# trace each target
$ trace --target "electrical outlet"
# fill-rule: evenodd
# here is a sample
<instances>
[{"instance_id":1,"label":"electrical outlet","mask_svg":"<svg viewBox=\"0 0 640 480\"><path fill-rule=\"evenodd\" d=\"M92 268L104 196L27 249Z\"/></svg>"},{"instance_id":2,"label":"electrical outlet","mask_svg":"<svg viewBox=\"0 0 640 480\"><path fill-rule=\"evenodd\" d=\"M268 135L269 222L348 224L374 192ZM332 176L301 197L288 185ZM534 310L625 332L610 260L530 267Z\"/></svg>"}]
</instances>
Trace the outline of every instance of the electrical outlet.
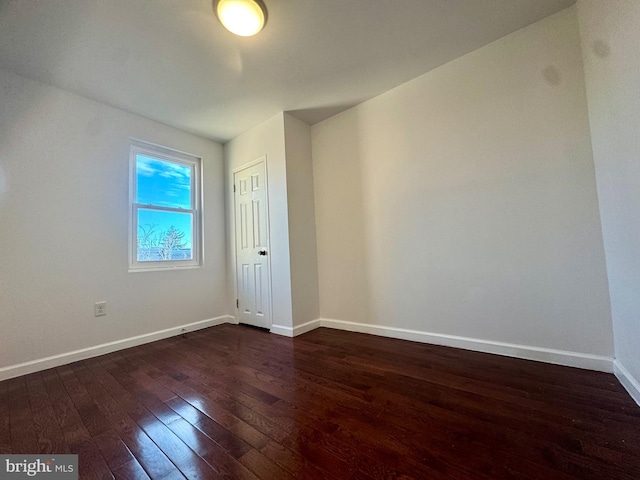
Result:
<instances>
[{"instance_id":1,"label":"electrical outlet","mask_svg":"<svg viewBox=\"0 0 640 480\"><path fill-rule=\"evenodd\" d=\"M94 316L96 317L103 316L107 315L107 311L106 309L107 305L107 301L102 301L100 302L96 302L94 306Z\"/></svg>"}]
</instances>

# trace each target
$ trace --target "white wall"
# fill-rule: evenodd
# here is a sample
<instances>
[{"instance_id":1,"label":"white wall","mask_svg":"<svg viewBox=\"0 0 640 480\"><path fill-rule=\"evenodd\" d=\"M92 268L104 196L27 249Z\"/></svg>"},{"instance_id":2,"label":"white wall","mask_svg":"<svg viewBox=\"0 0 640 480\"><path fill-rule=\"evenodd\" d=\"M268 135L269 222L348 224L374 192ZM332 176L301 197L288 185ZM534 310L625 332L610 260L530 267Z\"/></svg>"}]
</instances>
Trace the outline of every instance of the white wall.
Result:
<instances>
[{"instance_id":1,"label":"white wall","mask_svg":"<svg viewBox=\"0 0 640 480\"><path fill-rule=\"evenodd\" d=\"M312 127L313 160L321 317L609 357L612 353L612 335L604 255L598 210L576 10L569 9L517 32L345 112Z\"/></svg>"},{"instance_id":2,"label":"white wall","mask_svg":"<svg viewBox=\"0 0 640 480\"><path fill-rule=\"evenodd\" d=\"M319 318L318 276L313 181L311 135L310 126L285 112L284 117L288 205L291 275L293 326L297 326Z\"/></svg>"},{"instance_id":3,"label":"white wall","mask_svg":"<svg viewBox=\"0 0 640 480\"><path fill-rule=\"evenodd\" d=\"M226 169L229 266L229 278L230 292L236 293L234 233L231 221L233 217L233 199L232 190L228 187L233 184L233 170L266 155L267 159L267 177L269 193L270 251L272 286L272 321L274 325L292 328L291 272L289 246L288 210L284 123L284 117L282 113L253 128L225 144L224 153ZM232 297L233 307L235 310L235 297Z\"/></svg>"},{"instance_id":4,"label":"white wall","mask_svg":"<svg viewBox=\"0 0 640 480\"><path fill-rule=\"evenodd\" d=\"M640 3L636 0L580 0L578 6L585 70L590 123L610 291L616 358L631 379L635 379L635 398L640 403L640 97L640 57L637 50L640 45Z\"/></svg>"},{"instance_id":5,"label":"white wall","mask_svg":"<svg viewBox=\"0 0 640 480\"><path fill-rule=\"evenodd\" d=\"M224 220L224 175L221 145L174 129L138 116L0 70L0 368L223 315L228 312L227 301ZM202 156L204 177L204 204L205 264L203 268L178 271L128 273L128 235L129 137L135 137ZM108 316L93 318L93 304L102 300L107 300Z\"/></svg>"}]
</instances>

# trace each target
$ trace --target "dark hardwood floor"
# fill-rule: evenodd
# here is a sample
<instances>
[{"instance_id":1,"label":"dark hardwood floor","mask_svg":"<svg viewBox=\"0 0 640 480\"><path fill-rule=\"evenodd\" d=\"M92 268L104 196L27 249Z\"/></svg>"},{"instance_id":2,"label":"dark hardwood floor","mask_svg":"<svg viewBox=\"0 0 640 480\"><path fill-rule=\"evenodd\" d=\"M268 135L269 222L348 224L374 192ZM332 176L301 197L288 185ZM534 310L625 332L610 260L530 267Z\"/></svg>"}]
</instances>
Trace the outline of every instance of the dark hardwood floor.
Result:
<instances>
[{"instance_id":1,"label":"dark hardwood floor","mask_svg":"<svg viewBox=\"0 0 640 480\"><path fill-rule=\"evenodd\" d=\"M30 375L0 382L0 453L79 453L81 479L119 478L298 479L400 479L640 479L640 410L612 375L322 328L292 340L243 326L223 325Z\"/></svg>"}]
</instances>

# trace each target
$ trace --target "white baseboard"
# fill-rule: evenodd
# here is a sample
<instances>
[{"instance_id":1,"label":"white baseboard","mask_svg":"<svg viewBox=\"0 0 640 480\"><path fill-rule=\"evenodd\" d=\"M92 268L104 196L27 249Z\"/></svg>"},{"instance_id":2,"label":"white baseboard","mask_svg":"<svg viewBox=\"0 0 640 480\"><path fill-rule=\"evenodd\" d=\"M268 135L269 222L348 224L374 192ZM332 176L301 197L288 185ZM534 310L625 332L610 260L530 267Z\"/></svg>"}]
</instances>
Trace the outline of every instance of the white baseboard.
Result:
<instances>
[{"instance_id":1,"label":"white baseboard","mask_svg":"<svg viewBox=\"0 0 640 480\"><path fill-rule=\"evenodd\" d=\"M321 325L321 319L316 319L297 326L293 328L293 336L297 336L308 332L320 327Z\"/></svg>"},{"instance_id":2,"label":"white baseboard","mask_svg":"<svg viewBox=\"0 0 640 480\"><path fill-rule=\"evenodd\" d=\"M640 406L640 381L634 378L628 370L616 359L613 364L614 373L620 382L637 404Z\"/></svg>"},{"instance_id":3,"label":"white baseboard","mask_svg":"<svg viewBox=\"0 0 640 480\"><path fill-rule=\"evenodd\" d=\"M372 334L387 337L458 348L581 368L614 373L640 406L640 384L621 364L610 357L492 341L385 326L365 324L332 319L316 319L294 327L272 325L270 332L292 338L320 327ZM238 324L237 320L232 316L226 315L108 343L6 367L0 368L0 381L124 349L178 335L182 333L182 329L193 331L226 323Z\"/></svg>"},{"instance_id":4,"label":"white baseboard","mask_svg":"<svg viewBox=\"0 0 640 480\"><path fill-rule=\"evenodd\" d=\"M554 364L613 373L613 357L611 357L523 345L442 334L400 328L366 324L330 319L320 319L318 323L323 327L377 335L387 337L458 348L512 357L538 361Z\"/></svg>"},{"instance_id":5,"label":"white baseboard","mask_svg":"<svg viewBox=\"0 0 640 480\"><path fill-rule=\"evenodd\" d=\"M225 315L218 317L183 325L103 344L31 361L6 367L0 368L0 381L71 363L77 361L152 342L182 334L184 329L189 332L226 323L235 323L234 317Z\"/></svg>"},{"instance_id":6,"label":"white baseboard","mask_svg":"<svg viewBox=\"0 0 640 480\"><path fill-rule=\"evenodd\" d=\"M278 325L273 323L270 329L270 333L271 333L288 337L292 337L294 336L292 327Z\"/></svg>"},{"instance_id":7,"label":"white baseboard","mask_svg":"<svg viewBox=\"0 0 640 480\"><path fill-rule=\"evenodd\" d=\"M272 325L270 331L272 333L284 336L290 337L294 337L303 334L320 327L321 326L321 322L320 318L315 320L309 321L295 327L291 327L278 325Z\"/></svg>"}]
</instances>

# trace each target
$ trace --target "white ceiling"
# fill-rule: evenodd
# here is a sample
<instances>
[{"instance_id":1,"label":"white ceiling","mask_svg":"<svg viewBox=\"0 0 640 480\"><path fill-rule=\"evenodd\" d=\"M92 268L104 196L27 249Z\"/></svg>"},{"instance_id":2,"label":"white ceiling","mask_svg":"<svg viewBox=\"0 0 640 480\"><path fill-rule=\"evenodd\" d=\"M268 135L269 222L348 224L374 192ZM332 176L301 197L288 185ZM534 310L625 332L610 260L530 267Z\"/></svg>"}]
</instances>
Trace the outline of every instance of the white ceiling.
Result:
<instances>
[{"instance_id":1,"label":"white ceiling","mask_svg":"<svg viewBox=\"0 0 640 480\"><path fill-rule=\"evenodd\" d=\"M281 111L289 111L311 125L573 4L576 0L265 0L270 14L265 30L253 38L235 37L218 23L209 0L0 0L0 67L217 141L227 141Z\"/></svg>"}]
</instances>

